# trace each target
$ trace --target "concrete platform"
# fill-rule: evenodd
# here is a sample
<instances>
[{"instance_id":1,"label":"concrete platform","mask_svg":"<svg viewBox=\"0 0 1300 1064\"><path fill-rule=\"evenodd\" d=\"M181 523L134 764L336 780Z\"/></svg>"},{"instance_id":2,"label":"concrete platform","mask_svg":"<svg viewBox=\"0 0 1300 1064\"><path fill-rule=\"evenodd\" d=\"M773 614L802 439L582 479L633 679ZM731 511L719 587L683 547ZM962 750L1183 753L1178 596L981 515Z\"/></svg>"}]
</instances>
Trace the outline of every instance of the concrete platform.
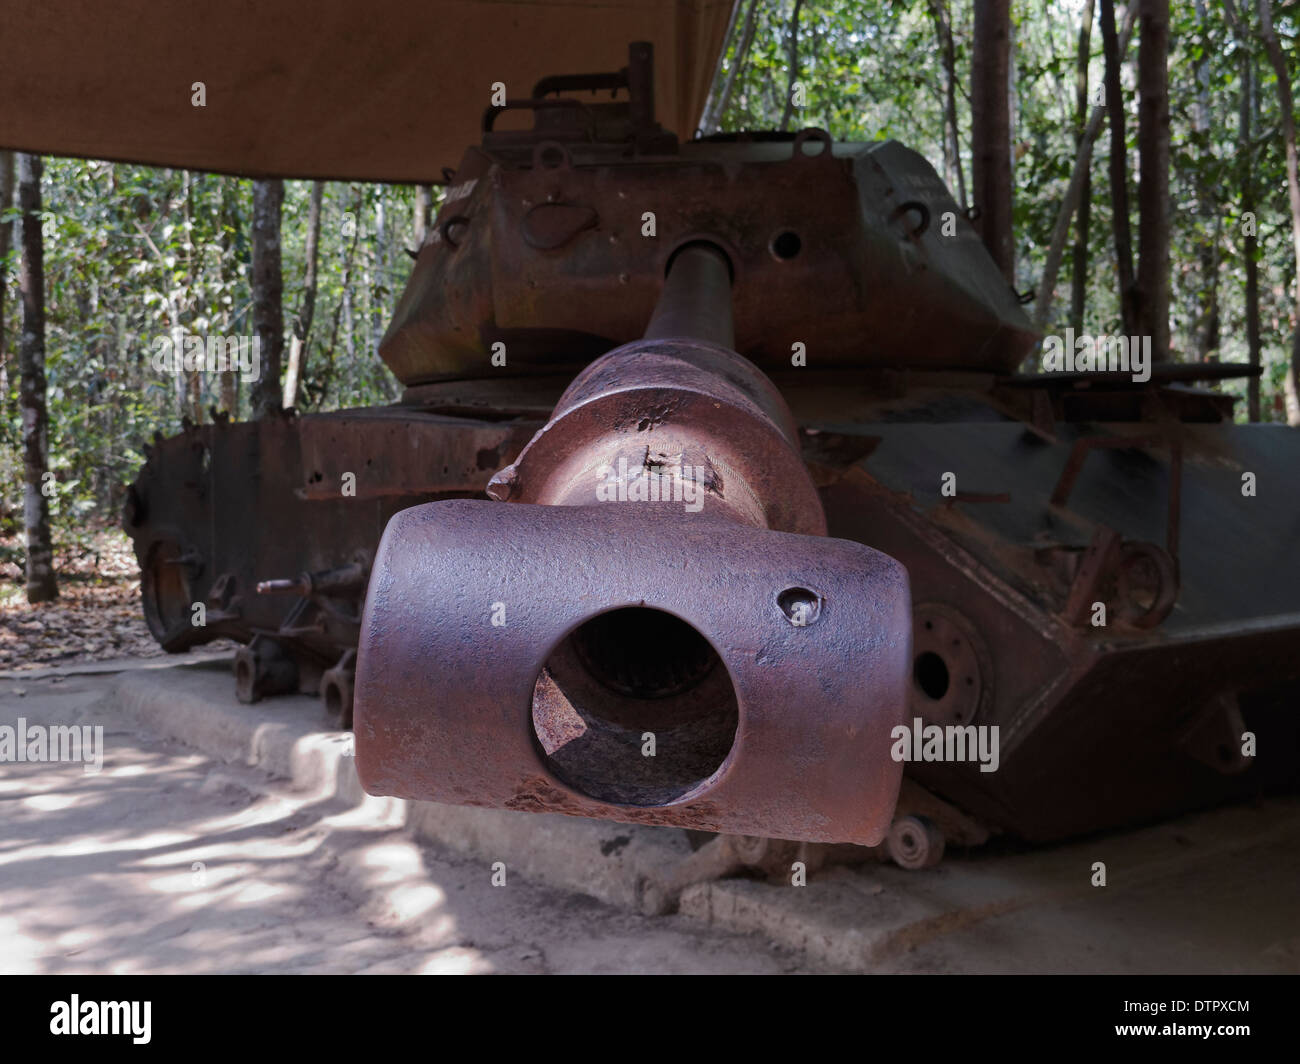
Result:
<instances>
[{"instance_id":1,"label":"concrete platform","mask_svg":"<svg viewBox=\"0 0 1300 1064\"><path fill-rule=\"evenodd\" d=\"M1187 817L1163 825L1035 851L951 853L938 868L914 873L876 864L816 871L804 887L738 878L698 884L681 893L680 912L717 929L759 933L816 967L860 971L1149 972L1300 972L1300 800L1278 800ZM250 707L236 702L228 664L212 663L125 673L113 682L110 708L151 733L174 738L220 760L260 769L325 802L352 808L370 823L405 827L414 837L485 863L500 861L530 881L589 896L635 912L652 911L691 849L682 831L563 817L370 798L357 785L349 734L330 730L320 701L305 697L278 698ZM1106 886L1092 886L1095 862L1105 863Z\"/></svg>"}]
</instances>

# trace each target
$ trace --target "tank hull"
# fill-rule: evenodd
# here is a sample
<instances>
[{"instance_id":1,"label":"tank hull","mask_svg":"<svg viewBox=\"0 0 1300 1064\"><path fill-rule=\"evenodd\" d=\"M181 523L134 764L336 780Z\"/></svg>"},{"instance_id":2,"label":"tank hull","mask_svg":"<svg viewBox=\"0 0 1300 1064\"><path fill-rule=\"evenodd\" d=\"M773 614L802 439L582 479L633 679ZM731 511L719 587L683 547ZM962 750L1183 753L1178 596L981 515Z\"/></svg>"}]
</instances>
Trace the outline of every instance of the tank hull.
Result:
<instances>
[{"instance_id":1,"label":"tank hull","mask_svg":"<svg viewBox=\"0 0 1300 1064\"><path fill-rule=\"evenodd\" d=\"M896 379L791 374L776 379L798 422L800 445L825 509L828 536L871 546L905 565L914 602L914 653L939 656L953 690L974 678L975 698L933 695L915 676L911 707L922 724L998 727L998 770L983 773L978 762L907 764L907 779L989 829L1036 841L1055 840L1273 790L1293 790L1300 781L1300 616L1297 500L1282 487L1300 460L1300 435L1281 426L1232 424L1213 419L1224 403L1212 393L1163 388L1189 417L1153 440L1151 423L1061 420L1046 430L1016 416L1026 390L991 376L918 374ZM387 522L400 510L438 500L481 498L493 472L514 461L559 396L564 377L516 382L461 382L411 390L408 404L254 423L204 425L158 443L131 492L126 523L141 562L146 617L161 644L173 652L218 638L272 641L295 663L295 689L316 693L327 672L356 649L365 585L334 595L296 591L258 595L257 583L372 559ZM1085 616L1070 617L1071 598L1099 530L1110 529L1120 542L1169 547L1171 487L1177 492L1176 586L1163 592L1173 603L1156 624L1125 610L1112 583L1097 577ZM1081 442L1128 434L1134 446L1088 449L1064 505L1051 501ZM1092 388L1084 415L1122 406L1128 387L1109 396ZM963 644L950 656L924 630L927 619ZM1064 408L1060 387L1041 387L1039 406ZM1109 604L1108 624L1093 625L1092 601ZM1243 734L1255 736L1255 755L1241 756ZM1242 494L1245 473L1254 473L1256 494ZM955 495L944 494L944 474L955 473ZM195 603L204 604L206 624L193 624ZM1142 605L1159 605L1145 587Z\"/></svg>"}]
</instances>

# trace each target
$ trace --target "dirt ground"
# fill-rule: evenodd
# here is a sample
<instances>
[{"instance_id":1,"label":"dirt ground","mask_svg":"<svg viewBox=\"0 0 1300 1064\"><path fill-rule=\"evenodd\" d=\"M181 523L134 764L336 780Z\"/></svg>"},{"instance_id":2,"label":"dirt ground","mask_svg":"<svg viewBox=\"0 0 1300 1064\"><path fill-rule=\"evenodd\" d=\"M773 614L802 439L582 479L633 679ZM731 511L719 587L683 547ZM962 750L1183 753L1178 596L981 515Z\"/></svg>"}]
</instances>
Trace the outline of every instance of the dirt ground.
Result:
<instances>
[{"instance_id":1,"label":"dirt ground","mask_svg":"<svg viewBox=\"0 0 1300 1064\"><path fill-rule=\"evenodd\" d=\"M53 603L29 604L24 596L21 537L0 537L0 672L35 670L51 665L125 658L166 656L149 632L141 612L139 572L129 538L118 529L87 531L78 542L59 545L55 559L60 595Z\"/></svg>"},{"instance_id":2,"label":"dirt ground","mask_svg":"<svg viewBox=\"0 0 1300 1064\"><path fill-rule=\"evenodd\" d=\"M505 886L492 886L489 865L433 851L396 830L363 823L354 811L334 813L254 770L214 761L178 744L135 734L96 707L110 680L102 676L71 676L64 679L0 680L0 723L104 723L107 754L99 774L86 774L78 764L5 764L0 772L0 973L226 973L230 972L511 973L777 973L803 970L791 954L758 937L707 930L681 916L646 920L579 895L533 885L507 872Z\"/></svg>"},{"instance_id":3,"label":"dirt ground","mask_svg":"<svg viewBox=\"0 0 1300 1064\"><path fill-rule=\"evenodd\" d=\"M137 573L126 542L105 533L95 551L70 560L57 603L28 607L12 566L0 573L0 724L102 724L106 752L101 772L88 774L77 764L0 762L0 973L448 972L467 973L785 973L844 969L911 972L1029 971L1175 972L1300 972L1300 802L1215 810L1164 824L1022 853L952 855L924 876L885 866L828 869L798 892L743 878L698 885L680 916L648 918L506 872L505 885L493 885L489 858L460 856L349 807L324 802L254 768L215 759L151 731L177 707L168 687L153 725L131 719L106 698L119 668L153 670L163 659L139 615ZM1098 859L1113 871L1106 890L1096 891L1088 878Z\"/></svg>"},{"instance_id":4,"label":"dirt ground","mask_svg":"<svg viewBox=\"0 0 1300 1064\"><path fill-rule=\"evenodd\" d=\"M681 917L645 921L582 896L528 883L507 871L505 886L493 886L488 866L421 846L399 831L363 824L355 814L332 812L257 771L212 760L175 742L142 735L96 708L112 681L108 674L49 676L52 667L73 670L88 663L164 657L140 615L138 569L127 537L113 530L90 534L57 554L61 596L55 602L31 606L24 599L21 569L12 561L0 562L0 674L0 723L108 723L104 769L87 775L78 764L5 764L0 767L0 973L432 972L501 973L630 972L785 972L799 970L794 957L757 936L709 931ZM13 558L17 544L6 540L4 557Z\"/></svg>"}]
</instances>

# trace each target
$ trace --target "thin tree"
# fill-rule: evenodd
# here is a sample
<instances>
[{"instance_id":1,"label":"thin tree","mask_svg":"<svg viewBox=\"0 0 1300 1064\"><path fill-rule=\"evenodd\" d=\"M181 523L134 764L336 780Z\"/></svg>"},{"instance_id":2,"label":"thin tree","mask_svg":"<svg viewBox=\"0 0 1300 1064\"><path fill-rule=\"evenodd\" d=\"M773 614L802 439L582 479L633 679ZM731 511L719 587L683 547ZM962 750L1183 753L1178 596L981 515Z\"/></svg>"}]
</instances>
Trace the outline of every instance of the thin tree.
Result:
<instances>
[{"instance_id":1,"label":"thin tree","mask_svg":"<svg viewBox=\"0 0 1300 1064\"><path fill-rule=\"evenodd\" d=\"M705 113L701 121L702 132L706 135L719 129L728 109L739 72L745 65L754 34L756 16L760 0L749 0L748 8L740 39L735 49L723 89L716 102L711 98L706 106Z\"/></svg>"},{"instance_id":2,"label":"thin tree","mask_svg":"<svg viewBox=\"0 0 1300 1064\"><path fill-rule=\"evenodd\" d=\"M980 212L976 224L984 243L1009 284L1014 284L1015 277L1012 214L1009 81L1010 71L1010 0L975 0L971 108L972 187L974 203Z\"/></svg>"},{"instance_id":3,"label":"thin tree","mask_svg":"<svg viewBox=\"0 0 1300 1064\"><path fill-rule=\"evenodd\" d=\"M709 124L716 108L719 91L718 80L728 48L735 32L743 0L732 0L731 9L722 40L722 45L700 116L700 120L695 135L702 136L713 131Z\"/></svg>"},{"instance_id":4,"label":"thin tree","mask_svg":"<svg viewBox=\"0 0 1300 1064\"><path fill-rule=\"evenodd\" d=\"M1077 335L1084 332L1083 321L1086 305L1092 189L1091 165L1084 169L1073 247L1070 322ZM1084 152L1084 140L1089 112L1089 66L1091 54L1091 38L1094 8L1094 0L1085 0L1079 28L1076 62L1076 95L1075 106L1076 156ZM1090 141L1086 148L1090 160L1092 145Z\"/></svg>"},{"instance_id":5,"label":"thin tree","mask_svg":"<svg viewBox=\"0 0 1300 1064\"><path fill-rule=\"evenodd\" d=\"M254 418L266 417L281 409L282 395L280 376L283 347L281 244L280 232L284 187L281 179L258 179L253 182L252 287L254 332L259 342L260 358L259 377L253 389L252 404Z\"/></svg>"},{"instance_id":6,"label":"thin tree","mask_svg":"<svg viewBox=\"0 0 1300 1064\"><path fill-rule=\"evenodd\" d=\"M788 80L786 95L780 127L783 131L789 129L794 107L794 97L799 78L799 20L804 0L795 0L789 24Z\"/></svg>"},{"instance_id":7,"label":"thin tree","mask_svg":"<svg viewBox=\"0 0 1300 1064\"><path fill-rule=\"evenodd\" d=\"M347 306L347 302L352 285L352 271L359 240L359 225L353 224L350 228L350 242L345 253L341 281L341 293L339 301L335 306L328 349L328 359L320 381L317 406L323 405L329 393L333 380L336 363L341 319ZM362 191L356 188L349 212L354 219L360 216L362 204Z\"/></svg>"},{"instance_id":8,"label":"thin tree","mask_svg":"<svg viewBox=\"0 0 1300 1064\"><path fill-rule=\"evenodd\" d=\"M45 316L41 186L42 166L40 156L23 153L18 156L18 184L21 215L21 247L20 285L23 307L23 326L19 349L20 395L25 476L24 515L26 546L26 598L31 603L50 601L59 595L54 572L48 495L44 494L49 464L45 363Z\"/></svg>"},{"instance_id":9,"label":"thin tree","mask_svg":"<svg viewBox=\"0 0 1300 1064\"><path fill-rule=\"evenodd\" d=\"M1300 165L1297 158L1297 139L1292 88L1288 65L1273 25L1271 0L1258 0L1257 6L1261 38L1265 52L1275 73L1280 107L1279 116L1284 145L1289 205L1296 269L1294 281L1295 289L1295 325L1292 339L1290 360L1284 378L1284 392L1288 425L1300 427Z\"/></svg>"},{"instance_id":10,"label":"thin tree","mask_svg":"<svg viewBox=\"0 0 1300 1064\"><path fill-rule=\"evenodd\" d=\"M1294 102L1289 70L1272 22L1271 0L1257 0L1258 29L1257 34L1275 74L1280 107L1280 122L1285 154L1289 206L1296 266L1295 281L1295 326L1292 336L1291 355L1284 379L1284 394L1288 424L1300 427L1300 168L1298 164ZM1239 40L1246 42L1251 34L1244 22L1234 0L1225 0L1225 10ZM1248 322L1252 304L1251 294L1248 288L1247 303ZM1248 237L1248 253L1253 253L1253 241ZM1252 302L1257 307L1257 288Z\"/></svg>"},{"instance_id":11,"label":"thin tree","mask_svg":"<svg viewBox=\"0 0 1300 1064\"><path fill-rule=\"evenodd\" d=\"M1239 34L1240 50L1240 84L1238 139L1238 176L1241 200L1244 234L1244 296L1249 366L1257 370L1262 364L1262 353L1258 279L1256 209L1252 137L1253 116L1256 105L1254 62L1249 40ZM1252 375L1248 380L1248 417L1251 422L1259 422L1261 415L1261 384L1259 375Z\"/></svg>"},{"instance_id":12,"label":"thin tree","mask_svg":"<svg viewBox=\"0 0 1300 1064\"><path fill-rule=\"evenodd\" d=\"M1139 207L1139 249L1137 279L1139 335L1150 336L1154 360L1168 360L1170 353L1169 310L1170 285L1169 214L1170 124L1167 69L1169 34L1169 0L1139 0L1140 36L1138 58L1139 119L1138 142L1140 176L1138 193Z\"/></svg>"},{"instance_id":13,"label":"thin tree","mask_svg":"<svg viewBox=\"0 0 1300 1064\"><path fill-rule=\"evenodd\" d=\"M373 252L369 257L373 271L367 278L366 288L370 311L373 351L378 351L386 328L388 307L387 302L388 247L386 215L386 186L381 184L376 189L374 217L375 222Z\"/></svg>"},{"instance_id":14,"label":"thin tree","mask_svg":"<svg viewBox=\"0 0 1300 1064\"><path fill-rule=\"evenodd\" d=\"M1136 294L1129 213L1126 117L1127 113L1120 78L1121 56L1115 22L1114 0L1098 0L1103 45L1105 96L1110 132L1109 172L1113 227L1122 327L1126 336L1137 333Z\"/></svg>"},{"instance_id":15,"label":"thin tree","mask_svg":"<svg viewBox=\"0 0 1300 1064\"><path fill-rule=\"evenodd\" d=\"M311 190L305 252L306 261L302 295L294 321L283 391L283 407L288 408L296 406L299 381L305 369L307 347L313 320L317 289L318 249L323 191L323 181L314 181Z\"/></svg>"},{"instance_id":16,"label":"thin tree","mask_svg":"<svg viewBox=\"0 0 1300 1064\"><path fill-rule=\"evenodd\" d=\"M8 355L6 321L7 271L8 259L13 246L13 221L4 217L12 206L15 187L15 167L14 154L9 151L0 151L0 411L7 405L8 387Z\"/></svg>"},{"instance_id":17,"label":"thin tree","mask_svg":"<svg viewBox=\"0 0 1300 1064\"><path fill-rule=\"evenodd\" d=\"M432 186L427 184L415 185L413 217L414 252L416 256L423 247L431 221L433 199Z\"/></svg>"},{"instance_id":18,"label":"thin tree","mask_svg":"<svg viewBox=\"0 0 1300 1064\"><path fill-rule=\"evenodd\" d=\"M1071 219L1076 210L1081 208L1085 180L1090 171L1093 146L1107 113L1107 107L1094 106L1082 134L1067 190L1060 206L1049 243L1034 305L1034 318L1036 327L1043 331L1049 324L1058 273L1062 262ZM1130 6L1118 41L1118 54L1122 60L1127 52L1136 17L1136 8Z\"/></svg>"},{"instance_id":19,"label":"thin tree","mask_svg":"<svg viewBox=\"0 0 1300 1064\"><path fill-rule=\"evenodd\" d=\"M1215 194L1217 161L1211 149L1212 106L1209 88L1209 57L1212 53L1211 30L1205 0L1195 0L1196 17L1201 43L1201 53L1195 64L1196 99L1193 114L1194 142L1203 161L1193 172L1199 226L1197 256L1200 285L1194 334L1196 361L1205 362L1217 357L1220 338L1220 316L1218 287L1222 218ZM1216 163L1216 170L1211 170L1205 163Z\"/></svg>"},{"instance_id":20,"label":"thin tree","mask_svg":"<svg viewBox=\"0 0 1300 1064\"><path fill-rule=\"evenodd\" d=\"M956 102L957 86L955 48L951 27L951 17L946 0L929 0L929 8L935 23L936 36L944 71L945 83L944 99L945 145L944 153L948 170L947 177L950 188L956 190L959 205L964 209L967 205L964 171L961 160L958 118Z\"/></svg>"},{"instance_id":21,"label":"thin tree","mask_svg":"<svg viewBox=\"0 0 1300 1064\"><path fill-rule=\"evenodd\" d=\"M222 288L228 292L234 285L233 273L241 267L243 235L238 207L240 191L238 180L222 176L217 178L221 183L220 211L221 219L221 247L220 276ZM221 407L237 420L239 415L240 376L237 368L228 368L220 373ZM229 335L233 326L238 328L239 322L231 322L230 310L228 306L223 310L223 332Z\"/></svg>"},{"instance_id":22,"label":"thin tree","mask_svg":"<svg viewBox=\"0 0 1300 1064\"><path fill-rule=\"evenodd\" d=\"M182 207L184 223L182 228L185 263L185 276L191 281L185 285L185 301L188 312L192 314L196 308L197 298L195 266L193 256L192 200L195 179L189 170L182 170L181 175L181 191L180 202ZM203 399L205 388L205 371L201 364L184 372L186 400L182 407L196 423L202 423L204 414Z\"/></svg>"}]
</instances>

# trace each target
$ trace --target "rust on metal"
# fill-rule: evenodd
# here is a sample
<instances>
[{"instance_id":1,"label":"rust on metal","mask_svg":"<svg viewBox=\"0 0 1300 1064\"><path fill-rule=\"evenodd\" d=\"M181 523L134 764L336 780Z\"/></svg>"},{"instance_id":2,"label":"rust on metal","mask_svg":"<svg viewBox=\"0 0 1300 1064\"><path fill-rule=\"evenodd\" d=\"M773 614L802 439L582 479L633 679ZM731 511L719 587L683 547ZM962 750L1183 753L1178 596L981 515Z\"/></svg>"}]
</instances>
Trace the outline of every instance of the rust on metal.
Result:
<instances>
[{"instance_id":1,"label":"rust on metal","mask_svg":"<svg viewBox=\"0 0 1300 1064\"><path fill-rule=\"evenodd\" d=\"M246 644L235 662L242 697L318 692L341 725L354 701L363 778L390 793L796 840L880 838L871 854L889 858L888 829L909 816L931 821L949 844L975 845L998 831L1044 841L1300 784L1294 704L1300 692L1300 558L1293 479L1300 437L1278 425L1233 425L1233 396L1215 387L1248 367L1157 364L1146 382L1121 373L1019 374L1034 329L936 172L900 143L845 144L820 131L727 134L680 143L654 116L650 50L633 46L623 71L544 78L517 108L533 127L498 119L463 156L379 352L405 390L393 406L237 424L222 416L152 444L123 511L141 567L144 614L159 643L172 652L220 637ZM909 763L893 819L887 810L900 766L880 753L884 726L897 712L947 726L999 729L1000 765ZM747 863L728 840L646 890L644 903L659 912L690 877ZM906 864L936 841L915 825L894 847ZM1268 734L1258 757L1237 756L1231 737ZM947 471L963 486L954 499L939 490ZM954 211L955 235L933 223Z\"/></svg>"},{"instance_id":2,"label":"rust on metal","mask_svg":"<svg viewBox=\"0 0 1300 1064\"><path fill-rule=\"evenodd\" d=\"M645 340L615 349L576 377L548 422L491 486L498 503L444 502L407 510L391 522L381 544L361 632L355 715L358 769L369 792L806 840L878 843L889 827L903 767L891 757L891 733L906 711L911 628L906 576L893 561L865 546L826 539L821 501L799 456L794 421L770 381L731 350L730 263L719 247L696 240L675 255ZM431 668L443 693L430 699Z\"/></svg>"},{"instance_id":3,"label":"rust on metal","mask_svg":"<svg viewBox=\"0 0 1300 1064\"><path fill-rule=\"evenodd\" d=\"M391 522L380 548L361 636L355 714L358 769L367 792L807 840L876 843L888 828L903 766L890 757L890 733L906 713L911 625L905 573L892 561L862 545L760 529L667 505L618 504L578 506L483 503L465 500L430 504L405 511ZM793 625L777 599L791 587L815 587L827 604L814 624ZM493 603L502 603L502 625L492 625ZM622 631L600 633L613 617Z\"/></svg>"}]
</instances>

